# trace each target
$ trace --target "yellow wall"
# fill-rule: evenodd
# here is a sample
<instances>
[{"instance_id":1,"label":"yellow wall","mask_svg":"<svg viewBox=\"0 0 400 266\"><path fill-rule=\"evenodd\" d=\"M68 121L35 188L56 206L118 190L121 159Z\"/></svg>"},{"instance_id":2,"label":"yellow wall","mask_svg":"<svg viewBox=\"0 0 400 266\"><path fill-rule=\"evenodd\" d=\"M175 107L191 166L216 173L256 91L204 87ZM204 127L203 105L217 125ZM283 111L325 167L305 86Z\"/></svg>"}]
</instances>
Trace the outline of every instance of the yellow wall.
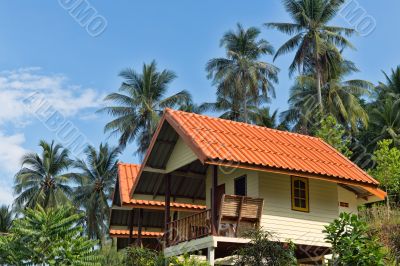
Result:
<instances>
[{"instance_id":1,"label":"yellow wall","mask_svg":"<svg viewBox=\"0 0 400 266\"><path fill-rule=\"evenodd\" d=\"M275 234L278 239L282 241L289 239L298 244L305 244L321 246L326 246L323 233L324 225L328 224L338 216L338 196L336 184L324 181L311 179L309 181L309 204L310 212L295 211L291 209L291 176L268 173L263 173L259 172L259 193L260 197L264 198L264 205L261 226L266 230Z\"/></svg>"},{"instance_id":2,"label":"yellow wall","mask_svg":"<svg viewBox=\"0 0 400 266\"><path fill-rule=\"evenodd\" d=\"M169 172L173 171L194 161L198 158L197 157L190 148L186 145L182 139L183 138L179 138L176 143L172 152L169 160L167 163L166 167L166 171Z\"/></svg>"}]
</instances>

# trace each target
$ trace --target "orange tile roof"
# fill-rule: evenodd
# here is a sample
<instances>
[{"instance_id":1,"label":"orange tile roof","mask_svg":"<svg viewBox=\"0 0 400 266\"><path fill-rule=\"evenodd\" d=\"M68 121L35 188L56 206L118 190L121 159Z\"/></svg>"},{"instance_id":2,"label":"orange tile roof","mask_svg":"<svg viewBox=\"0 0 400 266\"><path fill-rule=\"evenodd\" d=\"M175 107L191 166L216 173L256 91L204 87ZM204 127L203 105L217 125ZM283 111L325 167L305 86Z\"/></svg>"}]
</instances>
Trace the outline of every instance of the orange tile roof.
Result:
<instances>
[{"instance_id":1,"label":"orange tile roof","mask_svg":"<svg viewBox=\"0 0 400 266\"><path fill-rule=\"evenodd\" d=\"M165 207L165 202L163 201L150 200L132 199L130 196L132 192L133 186L137 178L140 166L141 165L123 163L119 162L118 165L118 177L120 196L122 206L123 205L134 205L146 207ZM201 210L205 210L207 206L201 205L191 204L172 202L170 203L171 208L182 209Z\"/></svg>"},{"instance_id":2,"label":"orange tile roof","mask_svg":"<svg viewBox=\"0 0 400 266\"><path fill-rule=\"evenodd\" d=\"M110 229L109 232L110 237L128 237L129 235L129 230L124 230ZM157 238L163 236L163 232L156 232L146 231L142 231L142 237L152 237ZM137 231L133 231L133 237L137 237L138 236L138 232Z\"/></svg>"},{"instance_id":3,"label":"orange tile roof","mask_svg":"<svg viewBox=\"0 0 400 266\"><path fill-rule=\"evenodd\" d=\"M275 169L282 169L300 173L307 173L336 178L340 180L346 180L369 185L377 186L379 183L356 165L329 145L319 138L242 123L169 109L166 109L163 120L167 120L184 140L194 151L201 161L208 163L231 162L238 164L250 165Z\"/></svg>"}]
</instances>

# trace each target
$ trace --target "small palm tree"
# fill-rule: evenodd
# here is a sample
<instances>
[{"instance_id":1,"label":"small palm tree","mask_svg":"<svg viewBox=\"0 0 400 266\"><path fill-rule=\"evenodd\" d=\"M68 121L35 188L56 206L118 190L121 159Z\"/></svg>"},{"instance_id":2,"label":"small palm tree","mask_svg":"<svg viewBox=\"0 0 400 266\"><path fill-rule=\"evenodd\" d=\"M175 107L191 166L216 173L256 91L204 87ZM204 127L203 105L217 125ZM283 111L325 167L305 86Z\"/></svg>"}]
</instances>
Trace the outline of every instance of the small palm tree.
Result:
<instances>
[{"instance_id":1,"label":"small palm tree","mask_svg":"<svg viewBox=\"0 0 400 266\"><path fill-rule=\"evenodd\" d=\"M279 123L278 120L278 110L276 110L271 113L271 111L269 107L262 107L254 110L251 115L251 119L252 123L257 125L265 127L278 129L283 130L288 130L288 127L283 123Z\"/></svg>"},{"instance_id":2,"label":"small palm tree","mask_svg":"<svg viewBox=\"0 0 400 266\"><path fill-rule=\"evenodd\" d=\"M51 144L41 140L39 145L42 149L41 155L34 153L29 153L23 156L22 162L23 168L15 175L15 193L19 194L15 200L16 206L33 207L38 204L45 208L51 207L55 207L61 204L68 202L72 192L70 185L70 176L66 172L71 165L72 161L69 159L68 150L57 144L52 141Z\"/></svg>"},{"instance_id":3,"label":"small palm tree","mask_svg":"<svg viewBox=\"0 0 400 266\"><path fill-rule=\"evenodd\" d=\"M86 229L89 237L93 239L98 239L102 244L102 239L106 233L108 228L107 223L110 211L108 202L111 198L112 192L115 184L117 173L117 158L121 151L117 148L108 147L108 144L100 144L98 151L92 146L88 146L85 151L86 159L76 161L75 167L81 171L73 175L77 181L79 185L76 189L74 195L74 201L77 206L81 206L86 211Z\"/></svg>"},{"instance_id":4,"label":"small palm tree","mask_svg":"<svg viewBox=\"0 0 400 266\"><path fill-rule=\"evenodd\" d=\"M290 52L296 50L295 56L289 68L290 74L293 74L297 68L301 74L305 74L311 71L315 76L318 103L322 111L323 107L322 90L324 70L323 67L331 54L334 53L334 57L341 57L340 50L347 47L353 48L353 46L344 36L350 36L355 33L355 29L326 25L335 17L345 0L283 0L285 8L293 20L293 23L265 23L267 27L273 28L289 35L294 35L276 51L274 60L279 56Z\"/></svg>"},{"instance_id":5,"label":"small palm tree","mask_svg":"<svg viewBox=\"0 0 400 266\"><path fill-rule=\"evenodd\" d=\"M10 229L12 225L13 219L13 211L8 207L10 206L2 205L0 208L0 233L7 233Z\"/></svg>"},{"instance_id":6,"label":"small palm tree","mask_svg":"<svg viewBox=\"0 0 400 266\"><path fill-rule=\"evenodd\" d=\"M155 130L164 109L168 107L172 108L177 107L186 102L191 98L190 94L184 90L177 93L171 96L165 97L168 85L176 78L175 73L166 69L158 73L156 62L153 61L149 64L144 64L141 73L137 73L134 69L128 68L120 72L119 76L124 79L118 93L111 93L104 100L115 105L106 107L99 111L106 112L115 118L115 119L105 125L105 131L120 135L119 142L121 148L125 148L126 144L136 140L138 144L137 153L143 155L150 143L151 138Z\"/></svg>"},{"instance_id":7,"label":"small palm tree","mask_svg":"<svg viewBox=\"0 0 400 266\"><path fill-rule=\"evenodd\" d=\"M374 134L374 139L370 144L375 145L379 141L385 139L392 139L395 145L400 146L400 99L394 100L396 99L388 98L387 99L376 104L372 108L370 112L370 131Z\"/></svg>"},{"instance_id":8,"label":"small palm tree","mask_svg":"<svg viewBox=\"0 0 400 266\"><path fill-rule=\"evenodd\" d=\"M259 39L260 31L258 28L252 27L245 29L238 23L236 32L230 31L225 34L221 41L221 46L224 46L226 50L226 58L216 58L212 59L207 63L206 68L209 78L213 79L213 83L218 85L217 95L230 97L234 96L235 99L232 98L236 104L243 105L242 110L243 121L248 122L249 111L248 104L250 99L256 102L260 92L261 94L275 97L275 93L273 83L277 83L277 79L278 68L271 64L261 60L261 56L272 55L274 51L272 45L267 41L263 39Z\"/></svg>"},{"instance_id":9,"label":"small palm tree","mask_svg":"<svg viewBox=\"0 0 400 266\"><path fill-rule=\"evenodd\" d=\"M398 66L394 69L392 69L390 74L383 72L384 76L385 76L386 82L380 82L377 88L379 91L380 95L380 99L388 97L392 97L396 99L400 99L400 66Z\"/></svg>"}]
</instances>

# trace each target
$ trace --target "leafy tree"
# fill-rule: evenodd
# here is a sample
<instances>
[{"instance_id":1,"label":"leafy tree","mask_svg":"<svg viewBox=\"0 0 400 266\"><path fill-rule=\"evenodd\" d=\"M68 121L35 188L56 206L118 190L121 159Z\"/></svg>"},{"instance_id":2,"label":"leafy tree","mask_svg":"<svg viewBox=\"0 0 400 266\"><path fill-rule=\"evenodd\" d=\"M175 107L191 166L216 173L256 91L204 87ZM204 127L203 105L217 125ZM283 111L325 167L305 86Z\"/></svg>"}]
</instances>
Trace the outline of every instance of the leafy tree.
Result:
<instances>
[{"instance_id":1,"label":"leafy tree","mask_svg":"<svg viewBox=\"0 0 400 266\"><path fill-rule=\"evenodd\" d=\"M68 202L73 190L70 186L70 176L66 172L71 165L72 162L69 157L68 150L57 144L55 144L53 140L50 144L41 139L39 146L43 149L41 155L34 153L29 153L23 156L22 164L23 168L15 175L15 193L19 194L15 200L16 205L32 208L38 204L46 208L51 207L55 207L61 204Z\"/></svg>"},{"instance_id":2,"label":"leafy tree","mask_svg":"<svg viewBox=\"0 0 400 266\"><path fill-rule=\"evenodd\" d=\"M293 265L297 265L294 250L294 245L290 243L288 244L284 244L272 238L273 237L271 233L261 230L252 230L246 233L246 238L250 238L251 242L247 245L241 248L236 252L237 260L235 264L239 266L245 265L264 266L272 266Z\"/></svg>"},{"instance_id":3,"label":"leafy tree","mask_svg":"<svg viewBox=\"0 0 400 266\"><path fill-rule=\"evenodd\" d=\"M100 252L101 258L101 265L113 266L117 266L124 265L125 252L123 251L117 251L117 250L116 246L110 245L106 245L101 248Z\"/></svg>"},{"instance_id":4,"label":"leafy tree","mask_svg":"<svg viewBox=\"0 0 400 266\"><path fill-rule=\"evenodd\" d=\"M352 151L348 148L351 143L350 139L346 136L346 132L342 125L338 124L336 120L333 116L329 115L323 119L319 125L315 135L325 141L347 157L351 157Z\"/></svg>"},{"instance_id":5,"label":"leafy tree","mask_svg":"<svg viewBox=\"0 0 400 266\"><path fill-rule=\"evenodd\" d=\"M4 205L3 204L0 208L0 234L3 233L7 233L10 229L12 225L14 215L12 209L9 208L11 207Z\"/></svg>"},{"instance_id":6,"label":"leafy tree","mask_svg":"<svg viewBox=\"0 0 400 266\"><path fill-rule=\"evenodd\" d=\"M334 59L342 57L338 48L342 49L348 47L353 48L353 45L344 36L350 36L356 32L352 29L326 25L333 19L340 9L341 5L346 1L343 0L283 0L284 5L286 10L292 18L293 23L265 23L267 27L273 28L289 35L294 35L276 51L274 60L278 56L297 50L289 69L291 75L297 68L302 74L311 73L315 75L315 84L317 98L317 102L321 110L323 110L323 101L322 94L323 76L327 70L327 66L336 67L330 63Z\"/></svg>"},{"instance_id":7,"label":"leafy tree","mask_svg":"<svg viewBox=\"0 0 400 266\"><path fill-rule=\"evenodd\" d=\"M138 145L137 153L143 155L149 145L152 136L155 130L164 109L168 107L173 108L185 103L189 100L191 96L187 91L183 90L171 96L165 97L168 86L176 77L175 73L169 70L157 71L157 66L155 60L148 64L143 64L142 72L138 73L134 69L128 68L120 72L119 76L124 79L118 93L112 93L105 97L105 101L115 104L104 108L99 112L105 112L115 118L115 119L105 125L105 131L114 134L119 134L119 144L124 147L135 139Z\"/></svg>"},{"instance_id":8,"label":"leafy tree","mask_svg":"<svg viewBox=\"0 0 400 266\"><path fill-rule=\"evenodd\" d=\"M92 146L88 146L85 151L86 156L85 160L76 160L75 167L82 172L74 174L75 179L77 180L79 185L76 189L74 195L74 201L77 206L82 206L85 211L86 229L88 236L93 239L98 239L102 244L102 239L107 232L108 228L107 222L109 217L110 209L107 201L111 199L117 175L117 158L120 152L119 148L113 148L106 144L100 144L98 151Z\"/></svg>"},{"instance_id":9,"label":"leafy tree","mask_svg":"<svg viewBox=\"0 0 400 266\"><path fill-rule=\"evenodd\" d=\"M15 220L10 235L0 237L0 250L4 249L4 244L7 244L8 253L0 256L7 263L17 265L80 265L84 266L89 265L101 265L98 263L100 258L94 248L97 243L82 236L83 228L77 225L82 217L82 215L74 213L74 211L71 207L53 208L44 209L38 204L36 209L26 209L24 212L24 217Z\"/></svg>"},{"instance_id":10,"label":"leafy tree","mask_svg":"<svg viewBox=\"0 0 400 266\"><path fill-rule=\"evenodd\" d=\"M384 259L385 255L382 251L382 248L377 239L373 234L368 234L368 229L367 224L359 219L356 215L347 213L341 213L339 218L334 220L331 224L325 226L326 240L332 247L333 257L332 255L333 265L357 265L364 266L375 265L377 266L384 265Z\"/></svg>"},{"instance_id":11,"label":"leafy tree","mask_svg":"<svg viewBox=\"0 0 400 266\"><path fill-rule=\"evenodd\" d=\"M376 165L371 171L370 169L370 174L377 179L388 194L387 202L389 208L390 196L398 196L400 193L400 150L395 147L391 147L394 141L390 140L383 140L378 142L378 146L373 155L373 159Z\"/></svg>"},{"instance_id":12,"label":"leafy tree","mask_svg":"<svg viewBox=\"0 0 400 266\"><path fill-rule=\"evenodd\" d=\"M277 78L278 68L271 64L261 60L261 56L273 54L273 47L269 42L263 39L259 39L260 29L253 27L246 29L238 23L236 31L230 31L226 33L221 40L220 46L224 46L226 50L226 58L215 58L210 60L206 66L208 77L213 79L213 83L218 85L217 94L218 97L228 97L237 108L243 111L236 120L249 121L249 113L248 106L249 100L257 102L259 94L270 95L275 96L273 83L277 82Z\"/></svg>"}]
</instances>

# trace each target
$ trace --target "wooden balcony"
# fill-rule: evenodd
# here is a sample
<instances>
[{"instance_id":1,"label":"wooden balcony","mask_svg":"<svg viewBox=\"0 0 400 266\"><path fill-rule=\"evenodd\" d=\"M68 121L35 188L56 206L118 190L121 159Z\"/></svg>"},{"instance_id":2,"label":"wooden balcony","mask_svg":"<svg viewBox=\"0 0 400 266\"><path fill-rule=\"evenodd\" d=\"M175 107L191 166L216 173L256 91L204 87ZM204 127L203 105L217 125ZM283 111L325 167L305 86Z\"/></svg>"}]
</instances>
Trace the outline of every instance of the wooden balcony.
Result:
<instances>
[{"instance_id":1,"label":"wooden balcony","mask_svg":"<svg viewBox=\"0 0 400 266\"><path fill-rule=\"evenodd\" d=\"M223 195L221 199L220 207L218 211L217 223L215 226L216 230L213 230L212 217L212 211L211 209L182 218L171 222L167 224L166 245L171 246L179 244L179 243L212 235L232 237L241 237L245 231L259 227L263 205L263 199L242 196L230 195Z\"/></svg>"}]
</instances>

